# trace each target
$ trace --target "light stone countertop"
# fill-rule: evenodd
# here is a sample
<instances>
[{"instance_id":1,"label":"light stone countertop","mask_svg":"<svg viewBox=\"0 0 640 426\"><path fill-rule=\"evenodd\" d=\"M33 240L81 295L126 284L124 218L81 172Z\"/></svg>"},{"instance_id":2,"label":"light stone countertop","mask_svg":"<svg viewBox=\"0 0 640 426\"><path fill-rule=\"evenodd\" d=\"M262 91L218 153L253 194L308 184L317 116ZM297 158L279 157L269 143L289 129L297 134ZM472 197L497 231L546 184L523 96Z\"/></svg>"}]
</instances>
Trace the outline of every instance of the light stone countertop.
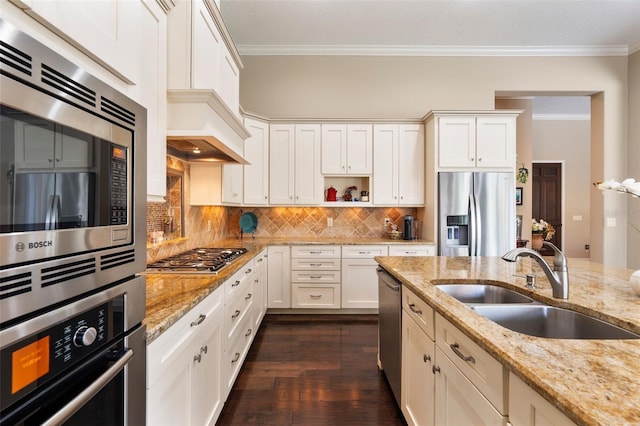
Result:
<instances>
[{"instance_id":1,"label":"light stone countertop","mask_svg":"<svg viewBox=\"0 0 640 426\"><path fill-rule=\"evenodd\" d=\"M249 250L234 263L221 271L218 275L200 274L180 274L144 273L146 280L146 316L143 322L147 327L146 336L147 345L154 340L195 306L215 290L264 248L270 245L313 245L317 244L348 245L403 244L434 244L430 241L420 240L396 240L369 238L362 239L344 238L253 238L246 236L242 239L228 239L216 242L211 246L229 248L244 247Z\"/></svg>"},{"instance_id":2,"label":"light stone countertop","mask_svg":"<svg viewBox=\"0 0 640 426\"><path fill-rule=\"evenodd\" d=\"M633 292L628 281L633 270L606 266L580 259L569 259L570 291L568 300L554 299L551 294L551 287L538 264L528 258L512 263L504 261L499 257L452 258L442 257L375 257L380 264L427 303L569 417L578 424L607 425L640 424L640 340L571 340L539 338L511 331L474 312L470 308L436 288L434 284L446 282L486 282L517 290L547 304L567 308L593 316L640 334L640 297ZM527 290L525 279L516 276L534 272L538 276L537 290Z\"/></svg>"}]
</instances>

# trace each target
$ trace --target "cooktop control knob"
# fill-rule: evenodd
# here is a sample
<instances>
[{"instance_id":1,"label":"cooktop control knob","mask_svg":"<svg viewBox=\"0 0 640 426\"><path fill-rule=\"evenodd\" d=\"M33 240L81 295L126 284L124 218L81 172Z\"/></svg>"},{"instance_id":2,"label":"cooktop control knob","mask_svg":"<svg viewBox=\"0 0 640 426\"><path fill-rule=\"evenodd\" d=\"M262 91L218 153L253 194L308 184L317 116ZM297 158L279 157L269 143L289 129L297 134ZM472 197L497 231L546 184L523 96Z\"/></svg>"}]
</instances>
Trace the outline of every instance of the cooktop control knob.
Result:
<instances>
[{"instance_id":1,"label":"cooktop control knob","mask_svg":"<svg viewBox=\"0 0 640 426\"><path fill-rule=\"evenodd\" d=\"M82 326L75 332L73 340L75 346L79 347L83 347L90 346L95 341L97 334L96 328L92 327Z\"/></svg>"}]
</instances>

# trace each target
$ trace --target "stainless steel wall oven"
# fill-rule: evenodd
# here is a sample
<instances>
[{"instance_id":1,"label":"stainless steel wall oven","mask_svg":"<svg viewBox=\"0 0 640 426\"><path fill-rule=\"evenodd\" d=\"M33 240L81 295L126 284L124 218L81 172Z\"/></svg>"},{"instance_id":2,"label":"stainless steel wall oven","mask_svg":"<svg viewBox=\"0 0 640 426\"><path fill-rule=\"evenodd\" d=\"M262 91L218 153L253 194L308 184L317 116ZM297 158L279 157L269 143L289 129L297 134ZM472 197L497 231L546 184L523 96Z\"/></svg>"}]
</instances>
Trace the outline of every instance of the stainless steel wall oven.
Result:
<instances>
[{"instance_id":1,"label":"stainless steel wall oven","mask_svg":"<svg viewBox=\"0 0 640 426\"><path fill-rule=\"evenodd\" d=\"M146 267L146 109L22 32L4 20L0 20L0 424L83 423L85 412L94 412L93 424L143 424L145 405L145 347L143 321L145 314L145 281L137 274Z\"/></svg>"}]
</instances>

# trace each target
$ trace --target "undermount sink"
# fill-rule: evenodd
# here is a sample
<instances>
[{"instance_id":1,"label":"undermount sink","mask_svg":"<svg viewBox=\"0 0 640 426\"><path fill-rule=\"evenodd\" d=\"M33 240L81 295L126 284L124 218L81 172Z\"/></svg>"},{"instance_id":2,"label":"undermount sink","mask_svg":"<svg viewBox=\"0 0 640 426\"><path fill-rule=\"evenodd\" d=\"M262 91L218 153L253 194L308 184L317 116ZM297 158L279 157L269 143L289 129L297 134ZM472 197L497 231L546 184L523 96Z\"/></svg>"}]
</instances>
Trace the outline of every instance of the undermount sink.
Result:
<instances>
[{"instance_id":1,"label":"undermount sink","mask_svg":"<svg viewBox=\"0 0 640 426\"><path fill-rule=\"evenodd\" d=\"M533 303L534 300L513 290L490 284L439 284L435 286L463 303L472 304L501 304L524 303Z\"/></svg>"},{"instance_id":2,"label":"undermount sink","mask_svg":"<svg viewBox=\"0 0 640 426\"><path fill-rule=\"evenodd\" d=\"M631 332L589 316L573 311L556 307L538 304L530 305L477 305L470 307L475 311L502 326L516 332L538 337L564 339L640 339L640 335Z\"/></svg>"}]
</instances>

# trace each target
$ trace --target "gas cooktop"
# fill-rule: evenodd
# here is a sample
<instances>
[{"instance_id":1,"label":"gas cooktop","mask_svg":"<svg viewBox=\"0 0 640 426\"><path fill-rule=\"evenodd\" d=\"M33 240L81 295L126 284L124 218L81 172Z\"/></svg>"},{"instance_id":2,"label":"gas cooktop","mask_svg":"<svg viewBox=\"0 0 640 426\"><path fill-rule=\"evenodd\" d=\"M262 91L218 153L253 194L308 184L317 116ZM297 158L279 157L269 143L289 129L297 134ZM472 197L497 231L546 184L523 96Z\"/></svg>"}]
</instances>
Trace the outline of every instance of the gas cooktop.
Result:
<instances>
[{"instance_id":1,"label":"gas cooktop","mask_svg":"<svg viewBox=\"0 0 640 426\"><path fill-rule=\"evenodd\" d=\"M203 273L216 274L229 265L239 257L248 251L246 248L198 248L173 256L151 264L147 266L147 272L178 273Z\"/></svg>"}]
</instances>

